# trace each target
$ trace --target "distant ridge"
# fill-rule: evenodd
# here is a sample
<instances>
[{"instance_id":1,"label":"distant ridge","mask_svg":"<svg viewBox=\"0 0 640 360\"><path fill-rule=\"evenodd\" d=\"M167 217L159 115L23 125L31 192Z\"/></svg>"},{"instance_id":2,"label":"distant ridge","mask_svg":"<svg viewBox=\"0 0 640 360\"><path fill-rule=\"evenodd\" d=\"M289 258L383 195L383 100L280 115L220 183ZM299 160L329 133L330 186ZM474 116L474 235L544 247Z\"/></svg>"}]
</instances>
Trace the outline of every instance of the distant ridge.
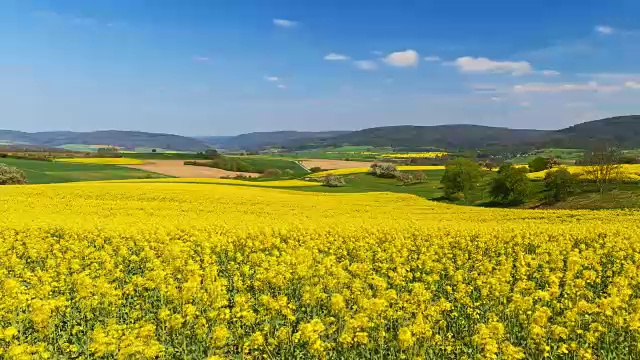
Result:
<instances>
[{"instance_id":1,"label":"distant ridge","mask_svg":"<svg viewBox=\"0 0 640 360\"><path fill-rule=\"evenodd\" d=\"M256 132L239 135L228 139L221 144L226 148L230 149L261 150L267 147L280 146L290 146L294 144L303 144L309 142L316 142L320 143L329 141L338 136L350 133L349 131L335 131L313 132L285 131L275 131L273 132Z\"/></svg>"},{"instance_id":2,"label":"distant ridge","mask_svg":"<svg viewBox=\"0 0 640 360\"><path fill-rule=\"evenodd\" d=\"M194 138L169 134L113 130L89 132L74 132L66 131L30 133L0 129L0 143L19 143L52 147L57 147L65 144L112 145L130 148L142 147L159 148L181 151L199 151L212 147L233 150L259 151L271 147L277 147L294 150L347 145L380 146L390 146L403 149L440 148L450 150L470 150L483 149L513 151L549 147L586 149L603 144L625 148L640 148L640 115L627 115L591 121L556 130L515 129L465 124L425 126L414 126L410 125L377 127L354 131L301 132L297 131L254 132L235 136L202 136Z\"/></svg>"},{"instance_id":3,"label":"distant ridge","mask_svg":"<svg viewBox=\"0 0 640 360\"><path fill-rule=\"evenodd\" d=\"M349 132L326 132L320 133L288 132L284 131L246 134L230 138L223 144L233 148L240 148L248 150L259 150L269 146L278 146L292 150L348 145L375 146L389 146L406 149L437 148L452 150L474 150L479 149L515 151L547 147L578 148L589 148L601 144L626 148L640 148L640 115L629 115L591 121L558 130L515 129L477 125L461 124L426 126L417 126L409 125L378 127Z\"/></svg>"},{"instance_id":4,"label":"distant ridge","mask_svg":"<svg viewBox=\"0 0 640 360\"><path fill-rule=\"evenodd\" d=\"M154 133L135 131L126 131L112 130L88 132L55 131L51 132L41 132L31 133L7 130L0 130L0 141L25 143L33 145L38 145L55 147L67 144L108 145L118 146L128 148L144 147L155 148L160 148L178 151L200 151L209 148L206 144L201 141L188 137L170 134Z\"/></svg>"}]
</instances>

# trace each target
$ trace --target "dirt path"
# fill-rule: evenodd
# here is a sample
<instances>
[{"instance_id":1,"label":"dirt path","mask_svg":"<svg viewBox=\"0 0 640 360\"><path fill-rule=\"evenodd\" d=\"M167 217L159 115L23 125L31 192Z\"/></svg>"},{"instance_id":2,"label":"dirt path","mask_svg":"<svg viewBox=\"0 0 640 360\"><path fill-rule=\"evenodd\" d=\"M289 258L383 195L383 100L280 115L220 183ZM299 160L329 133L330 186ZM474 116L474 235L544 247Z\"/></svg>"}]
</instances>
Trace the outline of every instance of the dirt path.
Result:
<instances>
[{"instance_id":1,"label":"dirt path","mask_svg":"<svg viewBox=\"0 0 640 360\"><path fill-rule=\"evenodd\" d=\"M348 168L352 168L369 167L373 162L351 161L338 160L318 159L305 159L300 161L306 168L319 167L324 170L331 170Z\"/></svg>"},{"instance_id":2,"label":"dirt path","mask_svg":"<svg viewBox=\"0 0 640 360\"><path fill-rule=\"evenodd\" d=\"M143 170L171 176L183 178L218 178L231 176L235 176L241 174L252 177L257 177L261 175L257 173L248 173L227 171L225 170L200 166L185 166L183 160L153 160L146 164L140 165L122 165L126 167Z\"/></svg>"}]
</instances>

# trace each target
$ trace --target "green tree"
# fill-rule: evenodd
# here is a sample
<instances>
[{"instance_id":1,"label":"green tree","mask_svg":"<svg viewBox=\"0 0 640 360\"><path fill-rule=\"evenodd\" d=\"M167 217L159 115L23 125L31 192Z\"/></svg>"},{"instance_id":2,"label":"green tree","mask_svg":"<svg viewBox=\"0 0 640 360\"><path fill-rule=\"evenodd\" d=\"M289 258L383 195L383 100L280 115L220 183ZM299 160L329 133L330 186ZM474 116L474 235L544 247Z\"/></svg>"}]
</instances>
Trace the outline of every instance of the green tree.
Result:
<instances>
[{"instance_id":1,"label":"green tree","mask_svg":"<svg viewBox=\"0 0 640 360\"><path fill-rule=\"evenodd\" d=\"M27 183L27 179L23 171L17 168L13 167L0 163L0 185L19 185Z\"/></svg>"},{"instance_id":2,"label":"green tree","mask_svg":"<svg viewBox=\"0 0 640 360\"><path fill-rule=\"evenodd\" d=\"M463 194L466 203L471 203L471 192L478 187L478 183L481 178L481 171L480 166L471 160L463 158L458 158L447 163L445 167L445 171L440 182L444 189L445 196L450 198L458 194Z\"/></svg>"},{"instance_id":3,"label":"green tree","mask_svg":"<svg viewBox=\"0 0 640 360\"><path fill-rule=\"evenodd\" d=\"M549 199L555 202L566 200L570 194L574 191L577 184L577 178L566 169L563 167L556 170L547 172L544 177L545 189L550 192Z\"/></svg>"},{"instance_id":4,"label":"green tree","mask_svg":"<svg viewBox=\"0 0 640 360\"><path fill-rule=\"evenodd\" d=\"M530 188L530 182L527 176L527 169L522 167L515 167L510 164L505 164L500 167L497 176L491 181L490 195L493 200L506 204L520 204L525 202L529 196Z\"/></svg>"},{"instance_id":5,"label":"green tree","mask_svg":"<svg viewBox=\"0 0 640 360\"><path fill-rule=\"evenodd\" d=\"M603 194L608 184L623 180L625 175L619 162L621 155L622 155L619 149L602 146L587 154L586 153L583 163L586 164L584 171L587 178L596 182L601 194Z\"/></svg>"},{"instance_id":6,"label":"green tree","mask_svg":"<svg viewBox=\"0 0 640 360\"><path fill-rule=\"evenodd\" d=\"M211 159L215 159L216 158L220 155L218 151L214 149L209 149L205 150L204 154L207 158Z\"/></svg>"},{"instance_id":7,"label":"green tree","mask_svg":"<svg viewBox=\"0 0 640 360\"><path fill-rule=\"evenodd\" d=\"M549 159L547 158L542 157L538 156L532 160L528 163L528 167L530 172L537 172L546 170L551 168L550 167L551 163Z\"/></svg>"}]
</instances>

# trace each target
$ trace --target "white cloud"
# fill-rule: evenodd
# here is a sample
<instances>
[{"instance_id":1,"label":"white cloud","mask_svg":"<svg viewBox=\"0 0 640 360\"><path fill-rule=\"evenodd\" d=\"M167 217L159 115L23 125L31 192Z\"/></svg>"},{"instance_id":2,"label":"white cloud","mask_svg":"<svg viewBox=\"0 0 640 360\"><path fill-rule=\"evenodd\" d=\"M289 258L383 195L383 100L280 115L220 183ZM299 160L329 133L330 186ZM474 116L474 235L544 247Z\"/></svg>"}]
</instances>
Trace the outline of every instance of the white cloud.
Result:
<instances>
[{"instance_id":1,"label":"white cloud","mask_svg":"<svg viewBox=\"0 0 640 360\"><path fill-rule=\"evenodd\" d=\"M374 50L370 52L372 53L371 54L378 56L384 55L383 54L383 52L382 51Z\"/></svg>"},{"instance_id":2,"label":"white cloud","mask_svg":"<svg viewBox=\"0 0 640 360\"><path fill-rule=\"evenodd\" d=\"M280 89L286 89L287 86L283 84L279 84L276 86Z\"/></svg>"},{"instance_id":3,"label":"white cloud","mask_svg":"<svg viewBox=\"0 0 640 360\"><path fill-rule=\"evenodd\" d=\"M471 73L510 73L513 75L521 75L533 72L531 64L525 61L496 61L481 57L477 58L469 57L464 57L459 58L452 64L458 67L459 71Z\"/></svg>"},{"instance_id":4,"label":"white cloud","mask_svg":"<svg viewBox=\"0 0 640 360\"><path fill-rule=\"evenodd\" d=\"M205 56L195 56L191 59L195 62L209 62L211 59L209 57Z\"/></svg>"},{"instance_id":5,"label":"white cloud","mask_svg":"<svg viewBox=\"0 0 640 360\"><path fill-rule=\"evenodd\" d=\"M439 62L443 60L438 56L432 55L433 56L428 56L424 58L425 61L430 62Z\"/></svg>"},{"instance_id":6,"label":"white cloud","mask_svg":"<svg viewBox=\"0 0 640 360\"><path fill-rule=\"evenodd\" d=\"M384 58L384 62L388 64L393 66L402 67L417 66L419 59L419 54L415 50L409 49L408 50L399 52L394 52L388 55Z\"/></svg>"},{"instance_id":7,"label":"white cloud","mask_svg":"<svg viewBox=\"0 0 640 360\"><path fill-rule=\"evenodd\" d=\"M595 31L601 34L606 35L610 35L614 33L616 31L612 27L604 25L599 25L595 27Z\"/></svg>"},{"instance_id":8,"label":"white cloud","mask_svg":"<svg viewBox=\"0 0 640 360\"><path fill-rule=\"evenodd\" d=\"M640 89L640 82L632 81L628 81L626 82L625 82L624 86L631 89Z\"/></svg>"},{"instance_id":9,"label":"white cloud","mask_svg":"<svg viewBox=\"0 0 640 360\"><path fill-rule=\"evenodd\" d=\"M324 57L324 60L333 61L343 61L351 59L349 58L351 57L342 54L330 53Z\"/></svg>"},{"instance_id":10,"label":"white cloud","mask_svg":"<svg viewBox=\"0 0 640 360\"><path fill-rule=\"evenodd\" d=\"M490 98L492 99L491 100L496 102L500 102L504 99L501 97L495 96Z\"/></svg>"},{"instance_id":11,"label":"white cloud","mask_svg":"<svg viewBox=\"0 0 640 360\"><path fill-rule=\"evenodd\" d=\"M527 108L531 107L532 103L527 101L523 101L518 104L521 107Z\"/></svg>"},{"instance_id":12,"label":"white cloud","mask_svg":"<svg viewBox=\"0 0 640 360\"><path fill-rule=\"evenodd\" d=\"M272 82L276 82L280 80L277 76L266 76L263 78L267 81Z\"/></svg>"},{"instance_id":13,"label":"white cloud","mask_svg":"<svg viewBox=\"0 0 640 360\"><path fill-rule=\"evenodd\" d=\"M377 63L373 61L369 60L360 60L358 61L354 61L354 65L358 68L362 70L369 71L376 70L378 67Z\"/></svg>"},{"instance_id":14,"label":"white cloud","mask_svg":"<svg viewBox=\"0 0 640 360\"><path fill-rule=\"evenodd\" d=\"M543 83L532 83L519 85L515 85L513 88L514 92L522 93L529 92L552 92L550 93L573 91L585 91L608 92L612 92L621 90L621 86L611 85L601 85L596 82L590 82L585 84L565 84Z\"/></svg>"},{"instance_id":15,"label":"white cloud","mask_svg":"<svg viewBox=\"0 0 640 360\"><path fill-rule=\"evenodd\" d=\"M298 25L298 22L290 20L282 19L273 19L273 24L276 26L284 28L292 28Z\"/></svg>"},{"instance_id":16,"label":"white cloud","mask_svg":"<svg viewBox=\"0 0 640 360\"><path fill-rule=\"evenodd\" d=\"M542 70L541 73L542 75L547 76L555 76L560 75L560 72L553 70Z\"/></svg>"}]
</instances>

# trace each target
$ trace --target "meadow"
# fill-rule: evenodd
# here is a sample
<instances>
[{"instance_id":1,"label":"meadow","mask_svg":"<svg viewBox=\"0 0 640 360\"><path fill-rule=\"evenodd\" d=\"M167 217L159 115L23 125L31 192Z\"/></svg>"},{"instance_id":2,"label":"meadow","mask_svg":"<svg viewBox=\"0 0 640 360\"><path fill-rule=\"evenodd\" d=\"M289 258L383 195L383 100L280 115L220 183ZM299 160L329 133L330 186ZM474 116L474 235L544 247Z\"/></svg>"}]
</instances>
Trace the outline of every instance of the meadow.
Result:
<instances>
[{"instance_id":1,"label":"meadow","mask_svg":"<svg viewBox=\"0 0 640 360\"><path fill-rule=\"evenodd\" d=\"M91 163L81 163L58 161L44 161L20 159L8 158L0 158L0 163L19 168L24 172L30 184L41 184L60 183L84 181L99 180L135 179L150 178L164 178L165 176L160 174L103 163L99 163L101 159L91 159Z\"/></svg>"},{"instance_id":2,"label":"meadow","mask_svg":"<svg viewBox=\"0 0 640 360\"><path fill-rule=\"evenodd\" d=\"M82 158L61 158L54 160L57 162L69 163L90 164L96 164L119 165L140 165L145 164L145 161L137 159L127 158L105 158L87 157Z\"/></svg>"},{"instance_id":3,"label":"meadow","mask_svg":"<svg viewBox=\"0 0 640 360\"><path fill-rule=\"evenodd\" d=\"M0 242L0 357L10 359L62 358L259 359L540 359L611 359L639 357L640 313L640 213L636 211L541 211L464 207L431 202L412 195L386 193L330 194L215 184L103 182L0 187L0 211L3 215Z\"/></svg>"}]
</instances>

